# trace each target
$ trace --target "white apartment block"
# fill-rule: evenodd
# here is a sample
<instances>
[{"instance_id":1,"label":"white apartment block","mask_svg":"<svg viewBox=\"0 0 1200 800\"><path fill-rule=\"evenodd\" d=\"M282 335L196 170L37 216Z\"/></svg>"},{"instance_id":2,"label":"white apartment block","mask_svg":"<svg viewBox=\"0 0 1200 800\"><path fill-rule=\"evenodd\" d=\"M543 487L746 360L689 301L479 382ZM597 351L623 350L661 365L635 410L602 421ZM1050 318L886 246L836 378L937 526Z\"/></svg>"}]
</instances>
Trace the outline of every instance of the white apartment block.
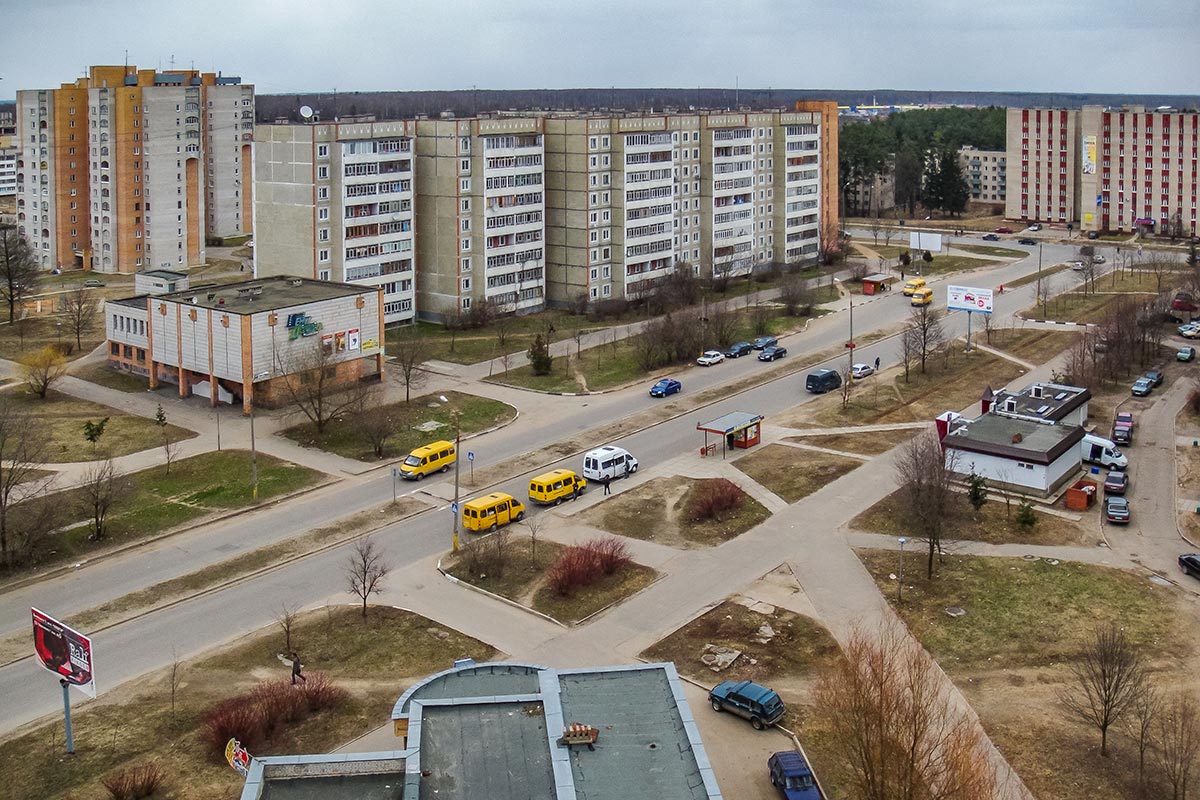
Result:
<instances>
[{"instance_id":1,"label":"white apartment block","mask_svg":"<svg viewBox=\"0 0 1200 800\"><path fill-rule=\"evenodd\" d=\"M255 268L256 276L293 275L382 289L385 324L412 322L415 316L414 143L412 122L259 126L256 145Z\"/></svg>"},{"instance_id":2,"label":"white apartment block","mask_svg":"<svg viewBox=\"0 0 1200 800\"><path fill-rule=\"evenodd\" d=\"M17 191L17 159L18 151L15 146L7 146L0 142L0 196L14 196Z\"/></svg>"},{"instance_id":3,"label":"white apartment block","mask_svg":"<svg viewBox=\"0 0 1200 800\"><path fill-rule=\"evenodd\" d=\"M1005 151L992 151L980 150L972 146L965 146L958 151L958 162L968 183L971 201L982 203L1004 203L1006 199L1007 160Z\"/></svg>"}]
</instances>

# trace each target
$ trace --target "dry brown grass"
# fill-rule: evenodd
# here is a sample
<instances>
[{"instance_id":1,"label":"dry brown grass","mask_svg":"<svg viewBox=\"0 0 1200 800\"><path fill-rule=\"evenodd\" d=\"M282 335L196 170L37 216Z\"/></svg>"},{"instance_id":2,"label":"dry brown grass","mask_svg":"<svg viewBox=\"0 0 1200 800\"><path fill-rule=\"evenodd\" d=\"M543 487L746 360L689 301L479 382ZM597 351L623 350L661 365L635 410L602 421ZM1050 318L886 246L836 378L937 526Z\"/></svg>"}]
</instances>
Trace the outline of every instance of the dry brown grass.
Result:
<instances>
[{"instance_id":1,"label":"dry brown grass","mask_svg":"<svg viewBox=\"0 0 1200 800\"><path fill-rule=\"evenodd\" d=\"M787 437L785 440L799 444L825 448L864 455L880 455L909 440L917 432L912 429L897 429L855 433Z\"/></svg>"},{"instance_id":2,"label":"dry brown grass","mask_svg":"<svg viewBox=\"0 0 1200 800\"><path fill-rule=\"evenodd\" d=\"M1080 333L1055 331L1030 328L999 328L991 330L990 340L982 329L973 334L973 342L982 343L1010 354L1014 357L1035 364L1041 364L1052 359L1071 346L1078 340Z\"/></svg>"},{"instance_id":3,"label":"dry brown grass","mask_svg":"<svg viewBox=\"0 0 1200 800\"><path fill-rule=\"evenodd\" d=\"M752 479L789 503L794 503L859 467L863 462L857 459L777 444L770 444L735 460L734 465Z\"/></svg>"}]
</instances>

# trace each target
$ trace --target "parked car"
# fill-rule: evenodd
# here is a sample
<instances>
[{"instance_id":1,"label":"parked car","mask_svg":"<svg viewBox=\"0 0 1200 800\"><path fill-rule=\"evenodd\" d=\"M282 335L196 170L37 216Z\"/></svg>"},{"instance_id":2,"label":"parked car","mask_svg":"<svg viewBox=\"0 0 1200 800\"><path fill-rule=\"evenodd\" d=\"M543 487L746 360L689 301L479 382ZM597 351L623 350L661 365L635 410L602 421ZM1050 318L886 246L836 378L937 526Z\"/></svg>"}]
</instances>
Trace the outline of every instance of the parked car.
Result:
<instances>
[{"instance_id":1,"label":"parked car","mask_svg":"<svg viewBox=\"0 0 1200 800\"><path fill-rule=\"evenodd\" d=\"M770 689L750 681L725 681L713 688L709 694L709 700L714 711L721 712L726 710L748 719L755 729L762 730L780 720L786 711L784 705L778 694Z\"/></svg>"},{"instance_id":2,"label":"parked car","mask_svg":"<svg viewBox=\"0 0 1200 800\"><path fill-rule=\"evenodd\" d=\"M1180 555L1178 561L1181 568L1185 575L1200 578L1200 553L1194 553L1190 554L1184 554Z\"/></svg>"},{"instance_id":3,"label":"parked car","mask_svg":"<svg viewBox=\"0 0 1200 800\"><path fill-rule=\"evenodd\" d=\"M768 771L772 783L784 800L823 800L820 791L817 787L811 770L804 758L799 752L793 750L774 753L768 760Z\"/></svg>"},{"instance_id":4,"label":"parked car","mask_svg":"<svg viewBox=\"0 0 1200 800\"><path fill-rule=\"evenodd\" d=\"M806 375L805 387L808 392L818 394L839 389L842 385L841 376L835 369L819 369Z\"/></svg>"},{"instance_id":5,"label":"parked car","mask_svg":"<svg viewBox=\"0 0 1200 800\"><path fill-rule=\"evenodd\" d=\"M784 358L787 354L786 348L778 346L768 346L758 355L758 360L763 361L772 361Z\"/></svg>"},{"instance_id":6,"label":"parked car","mask_svg":"<svg viewBox=\"0 0 1200 800\"><path fill-rule=\"evenodd\" d=\"M1179 325L1176 332L1182 335L1187 331L1194 330L1199 326L1195 323L1190 322Z\"/></svg>"},{"instance_id":7,"label":"parked car","mask_svg":"<svg viewBox=\"0 0 1200 800\"><path fill-rule=\"evenodd\" d=\"M1189 346L1185 346L1176 351L1176 357L1178 361L1187 362L1194 360L1196 353L1195 347Z\"/></svg>"},{"instance_id":8,"label":"parked car","mask_svg":"<svg viewBox=\"0 0 1200 800\"><path fill-rule=\"evenodd\" d=\"M656 382L650 389L648 394L652 397L663 397L680 392L682 388L681 382L675 379L668 378L664 378Z\"/></svg>"},{"instance_id":9,"label":"parked car","mask_svg":"<svg viewBox=\"0 0 1200 800\"><path fill-rule=\"evenodd\" d=\"M752 343L741 341L732 345L725 351L725 355L729 358L736 358L751 353L754 349Z\"/></svg>"},{"instance_id":10,"label":"parked car","mask_svg":"<svg viewBox=\"0 0 1200 800\"><path fill-rule=\"evenodd\" d=\"M1114 418L1114 423L1120 425L1126 425L1131 428L1136 427L1136 421L1133 413L1125 411L1117 413Z\"/></svg>"},{"instance_id":11,"label":"parked car","mask_svg":"<svg viewBox=\"0 0 1200 800\"><path fill-rule=\"evenodd\" d=\"M1017 243L1020 245L1033 246L1037 246L1037 241L1031 238L1020 238Z\"/></svg>"},{"instance_id":12,"label":"parked car","mask_svg":"<svg viewBox=\"0 0 1200 800\"><path fill-rule=\"evenodd\" d=\"M708 350L703 352L701 356L697 358L697 364L704 366L709 366L720 363L725 360L724 354L717 350Z\"/></svg>"},{"instance_id":13,"label":"parked car","mask_svg":"<svg viewBox=\"0 0 1200 800\"><path fill-rule=\"evenodd\" d=\"M1029 225L1027 229L1031 231L1039 231L1043 228L1040 223L1034 223Z\"/></svg>"},{"instance_id":14,"label":"parked car","mask_svg":"<svg viewBox=\"0 0 1200 800\"><path fill-rule=\"evenodd\" d=\"M1150 395L1153 389L1153 382L1143 376L1136 381L1131 388L1131 394L1135 396L1144 397Z\"/></svg>"},{"instance_id":15,"label":"parked car","mask_svg":"<svg viewBox=\"0 0 1200 800\"><path fill-rule=\"evenodd\" d=\"M1129 484L1128 474L1123 471L1110 471L1106 477L1103 486L1103 490L1105 494L1121 495L1125 494Z\"/></svg>"},{"instance_id":16,"label":"parked car","mask_svg":"<svg viewBox=\"0 0 1200 800\"><path fill-rule=\"evenodd\" d=\"M999 241L1000 237L993 233L982 235L982 239L986 241Z\"/></svg>"},{"instance_id":17,"label":"parked car","mask_svg":"<svg viewBox=\"0 0 1200 800\"><path fill-rule=\"evenodd\" d=\"M1102 264L1106 263L1106 258L1102 255L1095 255L1091 258L1094 264Z\"/></svg>"},{"instance_id":18,"label":"parked car","mask_svg":"<svg viewBox=\"0 0 1200 800\"><path fill-rule=\"evenodd\" d=\"M1105 498L1105 518L1109 523L1118 524L1128 524L1131 518L1131 512L1130 505L1127 499L1122 496L1116 495L1111 495Z\"/></svg>"},{"instance_id":19,"label":"parked car","mask_svg":"<svg viewBox=\"0 0 1200 800\"><path fill-rule=\"evenodd\" d=\"M1162 385L1165 377L1163 372L1160 370L1149 370L1143 375L1146 379L1150 380L1155 387Z\"/></svg>"},{"instance_id":20,"label":"parked car","mask_svg":"<svg viewBox=\"0 0 1200 800\"><path fill-rule=\"evenodd\" d=\"M1172 310L1194 312L1200 310L1200 305L1197 305L1193 296L1190 292L1176 292L1171 306Z\"/></svg>"},{"instance_id":21,"label":"parked car","mask_svg":"<svg viewBox=\"0 0 1200 800\"><path fill-rule=\"evenodd\" d=\"M1200 338L1200 323L1180 332L1184 338L1193 339Z\"/></svg>"},{"instance_id":22,"label":"parked car","mask_svg":"<svg viewBox=\"0 0 1200 800\"><path fill-rule=\"evenodd\" d=\"M99 279L91 278L84 281L83 284L84 287L93 288L104 287L105 283Z\"/></svg>"},{"instance_id":23,"label":"parked car","mask_svg":"<svg viewBox=\"0 0 1200 800\"><path fill-rule=\"evenodd\" d=\"M1116 423L1112 429L1112 441L1118 445L1130 445L1133 441L1133 431L1131 426Z\"/></svg>"},{"instance_id":24,"label":"parked car","mask_svg":"<svg viewBox=\"0 0 1200 800\"><path fill-rule=\"evenodd\" d=\"M995 227L994 232L998 234L1011 234L1014 232L1012 228L1005 226L1000 226L996 228Z\"/></svg>"},{"instance_id":25,"label":"parked car","mask_svg":"<svg viewBox=\"0 0 1200 800\"><path fill-rule=\"evenodd\" d=\"M1099 237L1099 231L1087 231L1087 238L1090 240L1097 240Z\"/></svg>"},{"instance_id":26,"label":"parked car","mask_svg":"<svg viewBox=\"0 0 1200 800\"><path fill-rule=\"evenodd\" d=\"M867 377L874 373L874 368L870 365L862 363L858 363L851 366L851 375L856 381Z\"/></svg>"},{"instance_id":27,"label":"parked car","mask_svg":"<svg viewBox=\"0 0 1200 800\"><path fill-rule=\"evenodd\" d=\"M775 337L765 335L755 338L752 342L752 347L756 350L762 350L766 348L777 344L777 340Z\"/></svg>"}]
</instances>

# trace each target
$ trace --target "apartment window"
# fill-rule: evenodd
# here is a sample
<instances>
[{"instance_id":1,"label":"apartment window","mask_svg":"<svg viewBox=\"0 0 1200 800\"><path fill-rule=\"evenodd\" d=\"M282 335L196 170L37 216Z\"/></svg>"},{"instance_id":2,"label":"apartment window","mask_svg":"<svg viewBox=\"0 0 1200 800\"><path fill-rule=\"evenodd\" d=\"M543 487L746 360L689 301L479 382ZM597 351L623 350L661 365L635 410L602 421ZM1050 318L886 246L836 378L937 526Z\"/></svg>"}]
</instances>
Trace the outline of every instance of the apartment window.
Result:
<instances>
[{"instance_id":1,"label":"apartment window","mask_svg":"<svg viewBox=\"0 0 1200 800\"><path fill-rule=\"evenodd\" d=\"M608 297L611 293L611 284L605 284L602 288L602 295Z\"/></svg>"},{"instance_id":2,"label":"apartment window","mask_svg":"<svg viewBox=\"0 0 1200 800\"><path fill-rule=\"evenodd\" d=\"M470 198L463 198L460 203L461 211L466 212L470 211Z\"/></svg>"},{"instance_id":3,"label":"apartment window","mask_svg":"<svg viewBox=\"0 0 1200 800\"><path fill-rule=\"evenodd\" d=\"M596 168L598 164L598 160L596 156L592 155L589 159L589 166L592 168Z\"/></svg>"},{"instance_id":4,"label":"apartment window","mask_svg":"<svg viewBox=\"0 0 1200 800\"><path fill-rule=\"evenodd\" d=\"M598 242L598 232L594 230L589 232L589 241L594 244Z\"/></svg>"},{"instance_id":5,"label":"apartment window","mask_svg":"<svg viewBox=\"0 0 1200 800\"><path fill-rule=\"evenodd\" d=\"M466 159L460 159L460 171L465 173L470 171L470 158Z\"/></svg>"},{"instance_id":6,"label":"apartment window","mask_svg":"<svg viewBox=\"0 0 1200 800\"><path fill-rule=\"evenodd\" d=\"M595 281L598 277L598 270L595 268L590 268L590 280Z\"/></svg>"},{"instance_id":7,"label":"apartment window","mask_svg":"<svg viewBox=\"0 0 1200 800\"><path fill-rule=\"evenodd\" d=\"M598 200L597 199L597 193L591 193L589 196L589 205L597 205Z\"/></svg>"},{"instance_id":8,"label":"apartment window","mask_svg":"<svg viewBox=\"0 0 1200 800\"><path fill-rule=\"evenodd\" d=\"M324 186L317 188L317 200L328 200L329 196L329 188Z\"/></svg>"},{"instance_id":9,"label":"apartment window","mask_svg":"<svg viewBox=\"0 0 1200 800\"><path fill-rule=\"evenodd\" d=\"M331 277L331 272L327 269L322 269L324 270L319 270L318 275L319 280L325 281L329 281Z\"/></svg>"},{"instance_id":10,"label":"apartment window","mask_svg":"<svg viewBox=\"0 0 1200 800\"><path fill-rule=\"evenodd\" d=\"M596 149L598 141L596 137L589 137L589 149Z\"/></svg>"},{"instance_id":11,"label":"apartment window","mask_svg":"<svg viewBox=\"0 0 1200 800\"><path fill-rule=\"evenodd\" d=\"M610 257L610 247L603 247L601 253L602 251L602 256L601 256L603 260L608 260ZM607 267L606 270L607 272Z\"/></svg>"},{"instance_id":12,"label":"apartment window","mask_svg":"<svg viewBox=\"0 0 1200 800\"><path fill-rule=\"evenodd\" d=\"M318 241L323 242L329 242L329 229L323 228L318 231Z\"/></svg>"},{"instance_id":13,"label":"apartment window","mask_svg":"<svg viewBox=\"0 0 1200 800\"><path fill-rule=\"evenodd\" d=\"M327 221L330 217L330 209L327 207L323 207L318 209L318 220L323 221Z\"/></svg>"},{"instance_id":14,"label":"apartment window","mask_svg":"<svg viewBox=\"0 0 1200 800\"><path fill-rule=\"evenodd\" d=\"M463 291L469 291L471 287L471 279L468 277L464 278L463 277L461 282Z\"/></svg>"},{"instance_id":15,"label":"apartment window","mask_svg":"<svg viewBox=\"0 0 1200 800\"><path fill-rule=\"evenodd\" d=\"M326 144L319 144L317 148L317 154L319 158L329 158L329 146Z\"/></svg>"},{"instance_id":16,"label":"apartment window","mask_svg":"<svg viewBox=\"0 0 1200 800\"><path fill-rule=\"evenodd\" d=\"M462 252L466 252L470 251L471 247L471 238L463 238L460 244L460 248Z\"/></svg>"},{"instance_id":17,"label":"apartment window","mask_svg":"<svg viewBox=\"0 0 1200 800\"><path fill-rule=\"evenodd\" d=\"M604 266L602 269L602 275L604 279L610 278L611 270L610 266ZM605 248L606 256L607 254L608 248Z\"/></svg>"},{"instance_id":18,"label":"apartment window","mask_svg":"<svg viewBox=\"0 0 1200 800\"><path fill-rule=\"evenodd\" d=\"M330 260L330 249L319 249L318 252L318 261L321 263L328 263Z\"/></svg>"},{"instance_id":19,"label":"apartment window","mask_svg":"<svg viewBox=\"0 0 1200 800\"><path fill-rule=\"evenodd\" d=\"M471 188L470 178L462 178L460 181L460 190L464 192L469 192Z\"/></svg>"},{"instance_id":20,"label":"apartment window","mask_svg":"<svg viewBox=\"0 0 1200 800\"><path fill-rule=\"evenodd\" d=\"M602 147L606 149L609 147L610 141L609 136L603 136L602 139Z\"/></svg>"},{"instance_id":21,"label":"apartment window","mask_svg":"<svg viewBox=\"0 0 1200 800\"><path fill-rule=\"evenodd\" d=\"M467 257L461 259L461 272L466 273L471 272L472 267L471 264L471 258Z\"/></svg>"},{"instance_id":22,"label":"apartment window","mask_svg":"<svg viewBox=\"0 0 1200 800\"><path fill-rule=\"evenodd\" d=\"M471 306L471 298L467 297L468 298L462 298L461 304L462 310L469 310Z\"/></svg>"}]
</instances>

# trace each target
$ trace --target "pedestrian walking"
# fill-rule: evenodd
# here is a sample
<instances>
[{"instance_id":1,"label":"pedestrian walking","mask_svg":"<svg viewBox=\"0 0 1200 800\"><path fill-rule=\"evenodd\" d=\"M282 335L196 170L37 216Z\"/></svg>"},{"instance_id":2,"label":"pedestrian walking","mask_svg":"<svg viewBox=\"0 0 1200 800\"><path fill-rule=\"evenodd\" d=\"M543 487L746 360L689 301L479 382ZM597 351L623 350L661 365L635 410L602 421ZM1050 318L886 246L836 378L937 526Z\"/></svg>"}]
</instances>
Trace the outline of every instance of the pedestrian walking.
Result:
<instances>
[{"instance_id":1,"label":"pedestrian walking","mask_svg":"<svg viewBox=\"0 0 1200 800\"><path fill-rule=\"evenodd\" d=\"M302 673L302 666L297 653L293 652L291 655L292 677L292 685L296 685L297 677L302 683L306 683L306 678Z\"/></svg>"},{"instance_id":2,"label":"pedestrian walking","mask_svg":"<svg viewBox=\"0 0 1200 800\"><path fill-rule=\"evenodd\" d=\"M630 467L629 462L627 459L624 465L624 479L628 479L630 475Z\"/></svg>"},{"instance_id":3,"label":"pedestrian walking","mask_svg":"<svg viewBox=\"0 0 1200 800\"><path fill-rule=\"evenodd\" d=\"M880 358L876 357L874 361L874 368L877 372L878 371L880 367Z\"/></svg>"},{"instance_id":4,"label":"pedestrian walking","mask_svg":"<svg viewBox=\"0 0 1200 800\"><path fill-rule=\"evenodd\" d=\"M610 481L611 483L611 476L607 475L603 475L602 482L604 491L603 492L604 495L611 495Z\"/></svg>"}]
</instances>

